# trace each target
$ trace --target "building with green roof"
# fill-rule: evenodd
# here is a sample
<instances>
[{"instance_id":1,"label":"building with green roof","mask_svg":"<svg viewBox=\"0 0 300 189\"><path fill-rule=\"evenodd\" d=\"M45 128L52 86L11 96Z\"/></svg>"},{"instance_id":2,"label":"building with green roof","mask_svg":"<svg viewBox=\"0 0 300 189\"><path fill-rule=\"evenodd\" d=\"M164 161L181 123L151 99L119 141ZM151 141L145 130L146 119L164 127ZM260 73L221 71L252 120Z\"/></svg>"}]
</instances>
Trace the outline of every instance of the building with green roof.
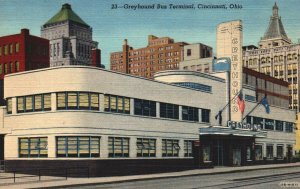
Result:
<instances>
[{"instance_id":1,"label":"building with green roof","mask_svg":"<svg viewBox=\"0 0 300 189\"><path fill-rule=\"evenodd\" d=\"M72 10L71 5L66 3L62 5L62 8L42 26L41 31L41 36L46 39L50 40L50 66L74 65L101 66L100 55L100 50L96 48L98 48L98 42L92 40L92 28L79 16ZM94 61L98 60L98 62Z\"/></svg>"}]
</instances>

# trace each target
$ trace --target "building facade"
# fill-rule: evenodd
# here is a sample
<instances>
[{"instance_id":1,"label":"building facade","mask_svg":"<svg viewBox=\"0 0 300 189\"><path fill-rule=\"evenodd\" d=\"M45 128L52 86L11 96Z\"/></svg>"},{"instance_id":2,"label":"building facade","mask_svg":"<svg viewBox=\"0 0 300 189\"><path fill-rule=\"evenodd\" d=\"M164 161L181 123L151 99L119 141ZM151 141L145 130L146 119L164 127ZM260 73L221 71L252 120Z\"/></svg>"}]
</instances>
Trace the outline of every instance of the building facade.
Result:
<instances>
[{"instance_id":1,"label":"building facade","mask_svg":"<svg viewBox=\"0 0 300 189\"><path fill-rule=\"evenodd\" d=\"M272 11L272 15L270 19L269 25L264 35L261 39L259 43L259 48L257 49L254 48L245 50L243 53L243 62L244 66L259 72L261 72L276 78L286 81L290 83L289 90L289 107L298 111L299 105L299 96L298 77L299 71L298 73L300 62L299 63L300 49L300 44L292 44L291 40L288 37L284 29L283 24L279 15L279 9L275 2Z\"/></svg>"},{"instance_id":2,"label":"building facade","mask_svg":"<svg viewBox=\"0 0 300 189\"><path fill-rule=\"evenodd\" d=\"M21 29L20 34L16 34L7 36L0 37L0 97L0 104L5 106L5 102L3 99L3 79L6 74L19 72L49 67L49 41L45 39L38 37L30 35L29 30L27 29Z\"/></svg>"},{"instance_id":3,"label":"building facade","mask_svg":"<svg viewBox=\"0 0 300 189\"><path fill-rule=\"evenodd\" d=\"M101 66L101 59L99 64L99 62L93 62L93 51L97 51L98 42L92 40L92 28L77 15L72 9L70 4L64 4L59 12L55 15L42 26L41 31L41 37L45 38L50 40L50 66L73 65L85 65L90 66L97 65ZM97 60L101 58L99 53Z\"/></svg>"},{"instance_id":4,"label":"building facade","mask_svg":"<svg viewBox=\"0 0 300 189\"><path fill-rule=\"evenodd\" d=\"M179 69L182 70L190 70L208 73L212 72L212 60L213 60L212 56L213 52L212 47L199 43L195 44L184 45L184 52L183 59L184 60L179 63Z\"/></svg>"},{"instance_id":5,"label":"building facade","mask_svg":"<svg viewBox=\"0 0 300 189\"><path fill-rule=\"evenodd\" d=\"M148 173L167 171L175 171L205 166L222 165L230 166L277 162L285 162L291 158L291 147L294 143L293 121L295 117L294 111L278 106L271 106L271 113L267 115L261 105L244 120L245 129L233 128L230 121L228 107L223 110L223 120L215 120L215 115L230 101L220 97L228 97L228 79L225 74L217 76L191 71L161 71L155 75L155 81L143 78L93 67L76 66L76 67L65 66L12 74L5 77L5 98L7 102L7 107L2 107L0 131L0 135L5 145L0 148L4 156L6 171L40 168L61 169L67 167L89 167L90 174L94 176ZM254 87L244 86L244 94L255 96L255 91ZM258 102L246 100L246 108L245 113L249 112ZM229 141L234 141L234 151ZM257 130L250 130L254 125ZM210 134L212 128L217 130ZM219 145L225 141L224 146Z\"/></svg>"},{"instance_id":6,"label":"building facade","mask_svg":"<svg viewBox=\"0 0 300 189\"><path fill-rule=\"evenodd\" d=\"M135 49L128 45L127 39L124 40L123 49L121 52L115 52L111 53L110 60L110 67L112 71L116 71L133 75L140 76L148 78L153 78L154 73L161 70L173 70L179 68L179 62L183 60L183 56L184 46L188 43L182 42L174 42L173 38L165 37L161 37L159 38L150 34L148 37L148 46L143 48Z\"/></svg>"}]
</instances>

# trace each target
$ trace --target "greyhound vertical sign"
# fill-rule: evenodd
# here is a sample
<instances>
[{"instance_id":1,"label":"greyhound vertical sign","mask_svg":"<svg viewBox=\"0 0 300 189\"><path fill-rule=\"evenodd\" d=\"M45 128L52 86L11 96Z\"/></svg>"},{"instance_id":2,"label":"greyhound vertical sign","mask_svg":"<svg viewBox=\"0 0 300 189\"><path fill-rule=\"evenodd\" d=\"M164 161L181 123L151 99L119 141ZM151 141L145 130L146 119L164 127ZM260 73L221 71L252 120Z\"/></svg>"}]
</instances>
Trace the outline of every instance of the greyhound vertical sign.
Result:
<instances>
[{"instance_id":1,"label":"greyhound vertical sign","mask_svg":"<svg viewBox=\"0 0 300 189\"><path fill-rule=\"evenodd\" d=\"M238 107L237 98L235 98L242 88L242 22L239 20L234 20L236 21L227 22L219 24L217 28L217 57L227 57L231 59L230 76L230 99L234 99L231 102L231 120L239 122L242 120L242 114Z\"/></svg>"}]
</instances>

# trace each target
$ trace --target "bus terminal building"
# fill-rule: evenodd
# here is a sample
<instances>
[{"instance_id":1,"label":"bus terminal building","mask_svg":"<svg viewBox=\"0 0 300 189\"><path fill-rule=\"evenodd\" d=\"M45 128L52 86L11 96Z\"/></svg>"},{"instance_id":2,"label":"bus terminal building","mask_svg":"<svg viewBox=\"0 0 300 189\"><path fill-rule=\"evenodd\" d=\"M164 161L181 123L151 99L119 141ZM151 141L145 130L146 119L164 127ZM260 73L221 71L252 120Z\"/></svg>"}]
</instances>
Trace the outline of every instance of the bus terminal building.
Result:
<instances>
[{"instance_id":1,"label":"bus terminal building","mask_svg":"<svg viewBox=\"0 0 300 189\"><path fill-rule=\"evenodd\" d=\"M294 122L296 115L294 111L288 109L288 102L285 97L288 90L288 85L267 78L263 79L252 74L245 75L248 79L242 86L242 97L244 105L243 119L239 122L230 120L231 112L229 104L238 98L231 99L229 93L230 89L228 73L224 72L210 74L184 70L161 71L155 74L153 80L106 70L97 67L77 66L62 66L11 74L4 77L4 96L8 106L1 107L0 135L1 141L1 159L5 161L5 171L32 169L75 167L89 167L90 174L94 176L107 175L117 175L147 173L182 170L212 166L238 166L285 162L289 162L293 154L293 146L295 142ZM260 102L258 86L250 84L266 82L266 86L272 86L273 92L268 91L268 97L276 99L270 105L269 114Z\"/></svg>"}]
</instances>

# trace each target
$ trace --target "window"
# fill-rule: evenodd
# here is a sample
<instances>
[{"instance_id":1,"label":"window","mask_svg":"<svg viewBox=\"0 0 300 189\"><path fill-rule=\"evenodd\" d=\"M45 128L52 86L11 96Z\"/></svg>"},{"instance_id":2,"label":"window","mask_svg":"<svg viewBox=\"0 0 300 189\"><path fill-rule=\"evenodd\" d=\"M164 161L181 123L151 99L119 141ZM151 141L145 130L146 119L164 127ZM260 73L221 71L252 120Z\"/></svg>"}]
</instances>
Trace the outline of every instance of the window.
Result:
<instances>
[{"instance_id":1,"label":"window","mask_svg":"<svg viewBox=\"0 0 300 189\"><path fill-rule=\"evenodd\" d=\"M267 147L266 151L267 149L266 153L267 159L273 159L273 145L267 145Z\"/></svg>"},{"instance_id":2,"label":"window","mask_svg":"<svg viewBox=\"0 0 300 189\"><path fill-rule=\"evenodd\" d=\"M165 157L178 157L179 153L180 146L179 145L179 140L162 139L162 156Z\"/></svg>"},{"instance_id":3,"label":"window","mask_svg":"<svg viewBox=\"0 0 300 189\"><path fill-rule=\"evenodd\" d=\"M39 94L37 95L27 96L17 97L17 111L18 113L42 111L47 111L51 110L51 94Z\"/></svg>"},{"instance_id":4,"label":"window","mask_svg":"<svg viewBox=\"0 0 300 189\"><path fill-rule=\"evenodd\" d=\"M147 100L138 99L134 99L134 114L137 115L148 116L155 117L156 115L156 102Z\"/></svg>"},{"instance_id":5,"label":"window","mask_svg":"<svg viewBox=\"0 0 300 189\"><path fill-rule=\"evenodd\" d=\"M142 138L138 138L137 141L137 157L155 157L156 155L156 140L154 139L148 139Z\"/></svg>"},{"instance_id":6,"label":"window","mask_svg":"<svg viewBox=\"0 0 300 189\"><path fill-rule=\"evenodd\" d=\"M247 160L251 160L251 147L249 146L247 146L246 151L246 158Z\"/></svg>"},{"instance_id":7,"label":"window","mask_svg":"<svg viewBox=\"0 0 300 189\"><path fill-rule=\"evenodd\" d=\"M12 112L12 98L8 98L6 102L7 102L7 114L11 114Z\"/></svg>"},{"instance_id":8,"label":"window","mask_svg":"<svg viewBox=\"0 0 300 189\"><path fill-rule=\"evenodd\" d=\"M274 120L269 119L265 119L265 129L268 130L274 130Z\"/></svg>"},{"instance_id":9,"label":"window","mask_svg":"<svg viewBox=\"0 0 300 189\"><path fill-rule=\"evenodd\" d=\"M57 109L60 110L68 109L73 110L99 110L99 97L97 93L83 92L61 92L57 93Z\"/></svg>"},{"instance_id":10,"label":"window","mask_svg":"<svg viewBox=\"0 0 300 189\"><path fill-rule=\"evenodd\" d=\"M182 106L182 120L196 121L197 123L199 120L199 112L198 108L190 107L186 106Z\"/></svg>"},{"instance_id":11,"label":"window","mask_svg":"<svg viewBox=\"0 0 300 189\"><path fill-rule=\"evenodd\" d=\"M210 150L210 146L203 146L203 161L211 161Z\"/></svg>"},{"instance_id":12,"label":"window","mask_svg":"<svg viewBox=\"0 0 300 189\"><path fill-rule=\"evenodd\" d=\"M277 158L279 159L283 159L283 145L277 145Z\"/></svg>"},{"instance_id":13,"label":"window","mask_svg":"<svg viewBox=\"0 0 300 189\"><path fill-rule=\"evenodd\" d=\"M179 106L177 105L165 103L160 103L160 117L174 119L179 119Z\"/></svg>"},{"instance_id":14,"label":"window","mask_svg":"<svg viewBox=\"0 0 300 189\"><path fill-rule=\"evenodd\" d=\"M285 125L285 131L288 132L293 132L294 124L295 123L290 122L286 122Z\"/></svg>"},{"instance_id":15,"label":"window","mask_svg":"<svg viewBox=\"0 0 300 189\"><path fill-rule=\"evenodd\" d=\"M37 137L35 138L19 138L19 157L22 158L27 158L38 157L36 158L44 157L48 157L47 137Z\"/></svg>"},{"instance_id":16,"label":"window","mask_svg":"<svg viewBox=\"0 0 300 189\"><path fill-rule=\"evenodd\" d=\"M129 157L129 138L117 137L109 137L108 146L109 153L109 157Z\"/></svg>"},{"instance_id":17,"label":"window","mask_svg":"<svg viewBox=\"0 0 300 189\"><path fill-rule=\"evenodd\" d=\"M15 72L19 72L20 70L20 66L18 61L16 61L15 64Z\"/></svg>"},{"instance_id":18,"label":"window","mask_svg":"<svg viewBox=\"0 0 300 189\"><path fill-rule=\"evenodd\" d=\"M187 56L191 56L191 49L187 49Z\"/></svg>"},{"instance_id":19,"label":"window","mask_svg":"<svg viewBox=\"0 0 300 189\"><path fill-rule=\"evenodd\" d=\"M264 118L257 117L253 117L253 124L258 125L259 125L262 130L263 127L263 122L264 124L263 119Z\"/></svg>"},{"instance_id":20,"label":"window","mask_svg":"<svg viewBox=\"0 0 300 189\"><path fill-rule=\"evenodd\" d=\"M176 83L171 83L179 86L181 86L193 89L199 90L205 92L212 92L212 88L211 86L197 83L189 82L174 82Z\"/></svg>"},{"instance_id":21,"label":"window","mask_svg":"<svg viewBox=\"0 0 300 189\"><path fill-rule=\"evenodd\" d=\"M8 45L5 45L4 48L4 55L7 55L8 53Z\"/></svg>"},{"instance_id":22,"label":"window","mask_svg":"<svg viewBox=\"0 0 300 189\"><path fill-rule=\"evenodd\" d=\"M184 156L187 157L192 157L193 156L192 149L192 142L194 141L185 140L184 143Z\"/></svg>"},{"instance_id":23,"label":"window","mask_svg":"<svg viewBox=\"0 0 300 189\"><path fill-rule=\"evenodd\" d=\"M247 95L246 93L245 98L245 100L255 102L256 101L256 97L251 95Z\"/></svg>"},{"instance_id":24,"label":"window","mask_svg":"<svg viewBox=\"0 0 300 189\"><path fill-rule=\"evenodd\" d=\"M263 158L262 149L262 145L255 145L255 160L262 160Z\"/></svg>"},{"instance_id":25,"label":"window","mask_svg":"<svg viewBox=\"0 0 300 189\"><path fill-rule=\"evenodd\" d=\"M125 97L121 96L109 95L105 95L105 103L104 108L105 106L105 111L110 112L115 112L129 114L130 112L130 98Z\"/></svg>"},{"instance_id":26,"label":"window","mask_svg":"<svg viewBox=\"0 0 300 189\"><path fill-rule=\"evenodd\" d=\"M0 66L0 74L3 74L3 67L1 63Z\"/></svg>"},{"instance_id":27,"label":"window","mask_svg":"<svg viewBox=\"0 0 300 189\"><path fill-rule=\"evenodd\" d=\"M281 131L283 131L283 121L281 121L275 120L275 124L276 130Z\"/></svg>"},{"instance_id":28,"label":"window","mask_svg":"<svg viewBox=\"0 0 300 189\"><path fill-rule=\"evenodd\" d=\"M100 137L94 136L58 136L60 137L56 137L57 150L56 155L57 153L57 157L84 157L82 158L89 157L99 157L100 155Z\"/></svg>"},{"instance_id":29,"label":"window","mask_svg":"<svg viewBox=\"0 0 300 189\"><path fill-rule=\"evenodd\" d=\"M201 121L207 123L211 122L210 121L210 110L206 109L202 109L201 111L201 115L202 119Z\"/></svg>"},{"instance_id":30,"label":"window","mask_svg":"<svg viewBox=\"0 0 300 189\"><path fill-rule=\"evenodd\" d=\"M15 46L15 52L18 53L19 51L19 43L16 43Z\"/></svg>"},{"instance_id":31,"label":"window","mask_svg":"<svg viewBox=\"0 0 300 189\"><path fill-rule=\"evenodd\" d=\"M0 56L2 56L2 46L0 46Z\"/></svg>"},{"instance_id":32,"label":"window","mask_svg":"<svg viewBox=\"0 0 300 189\"><path fill-rule=\"evenodd\" d=\"M13 52L13 44L10 44L9 49L9 54L12 54Z\"/></svg>"},{"instance_id":33,"label":"window","mask_svg":"<svg viewBox=\"0 0 300 189\"><path fill-rule=\"evenodd\" d=\"M8 68L7 64L4 64L4 71L6 75L8 72Z\"/></svg>"}]
</instances>

